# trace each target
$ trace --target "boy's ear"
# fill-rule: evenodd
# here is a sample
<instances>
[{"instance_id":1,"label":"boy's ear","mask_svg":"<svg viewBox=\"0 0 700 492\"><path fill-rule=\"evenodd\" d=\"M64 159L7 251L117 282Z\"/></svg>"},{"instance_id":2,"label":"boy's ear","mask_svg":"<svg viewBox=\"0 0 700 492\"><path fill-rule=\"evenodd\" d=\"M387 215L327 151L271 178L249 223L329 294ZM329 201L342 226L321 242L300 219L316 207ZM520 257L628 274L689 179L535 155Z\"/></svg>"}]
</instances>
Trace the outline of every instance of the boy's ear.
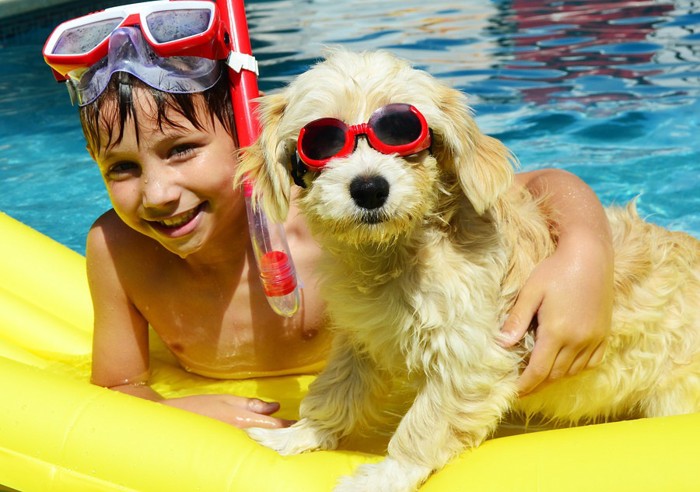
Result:
<instances>
[{"instance_id":1,"label":"boy's ear","mask_svg":"<svg viewBox=\"0 0 700 492\"><path fill-rule=\"evenodd\" d=\"M291 177L287 168L290 158L290 150L285 142L279 140L279 131L280 123L287 105L286 97L282 94L276 94L261 98L259 107L260 123L262 128L261 133L256 142L249 147L241 150L238 166L234 180L234 186L240 186L245 179L250 179L254 182L252 199L255 206L261 206L270 219L276 222L283 222L286 218L289 208L291 188Z\"/></svg>"},{"instance_id":2,"label":"boy's ear","mask_svg":"<svg viewBox=\"0 0 700 492\"><path fill-rule=\"evenodd\" d=\"M482 133L473 119L464 94L457 90L441 85L435 94L441 115L444 119L435 125L433 151L441 168L455 175L462 191L469 200L477 213L481 215L493 205L501 194L505 192L513 183L515 158L507 148L498 140Z\"/></svg>"}]
</instances>

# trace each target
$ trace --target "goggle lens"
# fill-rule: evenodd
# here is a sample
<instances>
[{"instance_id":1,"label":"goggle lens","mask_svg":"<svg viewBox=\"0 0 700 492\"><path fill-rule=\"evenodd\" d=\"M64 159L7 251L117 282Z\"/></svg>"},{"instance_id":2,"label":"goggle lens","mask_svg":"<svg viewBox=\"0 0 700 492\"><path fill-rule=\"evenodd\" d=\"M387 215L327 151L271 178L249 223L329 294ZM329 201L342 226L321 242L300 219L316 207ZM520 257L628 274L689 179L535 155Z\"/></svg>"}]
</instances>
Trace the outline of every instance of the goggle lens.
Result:
<instances>
[{"instance_id":1,"label":"goggle lens","mask_svg":"<svg viewBox=\"0 0 700 492\"><path fill-rule=\"evenodd\" d=\"M300 143L300 145L304 150L305 155L314 160L322 160L331 158L340 152L346 145L348 127L339 120L331 119L323 119L313 122L308 125Z\"/></svg>"},{"instance_id":2,"label":"goggle lens","mask_svg":"<svg viewBox=\"0 0 700 492\"><path fill-rule=\"evenodd\" d=\"M206 32L210 25L211 19L211 11L202 9L188 9L184 10L164 11L150 13L146 18L146 23L151 34L154 40L159 43L165 43L173 41L180 40Z\"/></svg>"},{"instance_id":3,"label":"goggle lens","mask_svg":"<svg viewBox=\"0 0 700 492\"><path fill-rule=\"evenodd\" d=\"M335 118L324 118L310 122L301 130L298 140L297 151L301 160L311 169L320 170L333 158L346 156L352 152L358 136L365 135L371 147L384 154L398 154L402 156L414 154L430 147L431 139L426 120L414 106L399 103L385 106L375 111L366 124L350 126Z\"/></svg>"},{"instance_id":4,"label":"goggle lens","mask_svg":"<svg viewBox=\"0 0 700 492\"><path fill-rule=\"evenodd\" d=\"M92 50L108 37L123 21L123 17L118 17L99 21L65 30L56 42L54 47L51 53L60 55L77 54L81 54L86 53Z\"/></svg>"},{"instance_id":5,"label":"goggle lens","mask_svg":"<svg viewBox=\"0 0 700 492\"><path fill-rule=\"evenodd\" d=\"M398 105L383 107L370 120L368 124L378 138L385 144L389 146L399 146L409 144L415 141L420 137L422 130L422 126L421 122L417 116L407 108L401 107L393 107Z\"/></svg>"}]
</instances>

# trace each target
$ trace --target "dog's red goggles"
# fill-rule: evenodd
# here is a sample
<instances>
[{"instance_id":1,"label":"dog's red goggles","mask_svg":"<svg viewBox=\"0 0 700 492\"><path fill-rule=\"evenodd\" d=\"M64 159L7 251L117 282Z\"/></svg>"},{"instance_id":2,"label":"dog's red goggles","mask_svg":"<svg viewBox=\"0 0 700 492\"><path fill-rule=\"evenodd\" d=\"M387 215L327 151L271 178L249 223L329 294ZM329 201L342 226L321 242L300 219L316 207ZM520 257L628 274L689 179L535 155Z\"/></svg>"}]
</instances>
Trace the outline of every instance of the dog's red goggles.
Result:
<instances>
[{"instance_id":1,"label":"dog's red goggles","mask_svg":"<svg viewBox=\"0 0 700 492\"><path fill-rule=\"evenodd\" d=\"M430 147L431 139L430 131L425 117L411 104L395 103L377 109L370 117L367 123L349 126L342 121L334 118L323 118L310 122L301 129L297 144L297 152L300 160L311 170L320 171L332 159L347 156L355 150L358 136L364 135L372 148L384 154L412 155Z\"/></svg>"},{"instance_id":2,"label":"dog's red goggles","mask_svg":"<svg viewBox=\"0 0 700 492\"><path fill-rule=\"evenodd\" d=\"M225 58L230 50L226 47L218 12L214 2L200 0L181 1L156 1L139 3L110 8L62 23L51 34L44 47L43 54L58 80L66 80L72 70L89 68L107 55L109 38L117 28L129 26L139 26L145 40L159 57L180 56L194 56L217 60Z\"/></svg>"}]
</instances>

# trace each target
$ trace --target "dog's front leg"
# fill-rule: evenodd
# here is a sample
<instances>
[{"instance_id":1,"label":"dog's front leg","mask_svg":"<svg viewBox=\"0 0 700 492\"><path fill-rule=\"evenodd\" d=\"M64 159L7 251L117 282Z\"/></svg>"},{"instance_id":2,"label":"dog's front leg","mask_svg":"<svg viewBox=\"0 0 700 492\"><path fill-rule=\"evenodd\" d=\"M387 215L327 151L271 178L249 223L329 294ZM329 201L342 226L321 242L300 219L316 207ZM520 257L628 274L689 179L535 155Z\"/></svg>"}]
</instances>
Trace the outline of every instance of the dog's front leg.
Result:
<instances>
[{"instance_id":1,"label":"dog's front leg","mask_svg":"<svg viewBox=\"0 0 700 492\"><path fill-rule=\"evenodd\" d=\"M440 369L431 368L413 404L400 423L389 444L387 459L376 464L362 465L353 476L347 478L336 488L336 492L405 492L414 491L432 472L441 468L451 459L465 449L477 446L491 433L516 396L516 382L515 360L513 356L493 343L487 355L469 364L462 360L440 360L442 354L437 354L432 359Z\"/></svg>"},{"instance_id":2,"label":"dog's front leg","mask_svg":"<svg viewBox=\"0 0 700 492\"><path fill-rule=\"evenodd\" d=\"M378 375L373 362L365 355L361 353L343 336L337 336L334 340L333 348L327 366L310 386L308 395L303 399L300 408L300 420L291 427L282 429L267 429L255 428L247 431L252 438L264 445L276 450L283 455L296 454L306 451L321 449L333 449L337 447L338 440L349 433L358 421L366 416L378 394L384 390L383 381Z\"/></svg>"}]
</instances>

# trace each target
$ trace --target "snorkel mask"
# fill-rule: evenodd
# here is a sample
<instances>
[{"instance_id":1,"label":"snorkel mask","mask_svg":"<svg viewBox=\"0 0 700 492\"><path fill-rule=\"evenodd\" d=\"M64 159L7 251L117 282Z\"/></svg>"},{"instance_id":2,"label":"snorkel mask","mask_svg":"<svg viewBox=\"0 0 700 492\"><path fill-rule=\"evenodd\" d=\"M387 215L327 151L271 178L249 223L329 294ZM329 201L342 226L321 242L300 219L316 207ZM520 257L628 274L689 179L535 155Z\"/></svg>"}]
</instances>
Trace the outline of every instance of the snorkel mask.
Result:
<instances>
[{"instance_id":1,"label":"snorkel mask","mask_svg":"<svg viewBox=\"0 0 700 492\"><path fill-rule=\"evenodd\" d=\"M236 131L239 147L251 146L259 134L259 125L255 116L252 99L258 97L256 60L252 57L243 0L203 1L173 0L145 2L111 8L62 23L54 30L45 43L43 54L56 79L67 83L72 100L83 106L91 104L105 89L114 73L129 73L155 89L171 93L199 93L211 88L221 76L222 64L219 60L225 60L228 67ZM245 182L244 191L251 241L264 290L270 305L277 314L290 318L298 310L300 299L295 271L282 225L269 223L261 208L253 208L251 201L252 183Z\"/></svg>"},{"instance_id":2,"label":"snorkel mask","mask_svg":"<svg viewBox=\"0 0 700 492\"><path fill-rule=\"evenodd\" d=\"M213 86L220 75L220 65L218 60L225 59L230 49L225 41L224 29L215 4L207 1L154 1L114 7L62 23L50 35L44 47L44 58L51 67L57 80L67 82L81 106L89 104L103 92L111 76L118 71L130 73L152 87L165 92L188 93L201 92Z\"/></svg>"},{"instance_id":3,"label":"snorkel mask","mask_svg":"<svg viewBox=\"0 0 700 492\"><path fill-rule=\"evenodd\" d=\"M80 106L85 106L95 101L105 89L113 75L118 72L129 73L151 87L167 93L199 93L213 87L221 75L221 67L217 60L190 56L158 57L150 47L137 27L119 27L109 36L108 55L87 70L69 72L67 84L72 100Z\"/></svg>"}]
</instances>

